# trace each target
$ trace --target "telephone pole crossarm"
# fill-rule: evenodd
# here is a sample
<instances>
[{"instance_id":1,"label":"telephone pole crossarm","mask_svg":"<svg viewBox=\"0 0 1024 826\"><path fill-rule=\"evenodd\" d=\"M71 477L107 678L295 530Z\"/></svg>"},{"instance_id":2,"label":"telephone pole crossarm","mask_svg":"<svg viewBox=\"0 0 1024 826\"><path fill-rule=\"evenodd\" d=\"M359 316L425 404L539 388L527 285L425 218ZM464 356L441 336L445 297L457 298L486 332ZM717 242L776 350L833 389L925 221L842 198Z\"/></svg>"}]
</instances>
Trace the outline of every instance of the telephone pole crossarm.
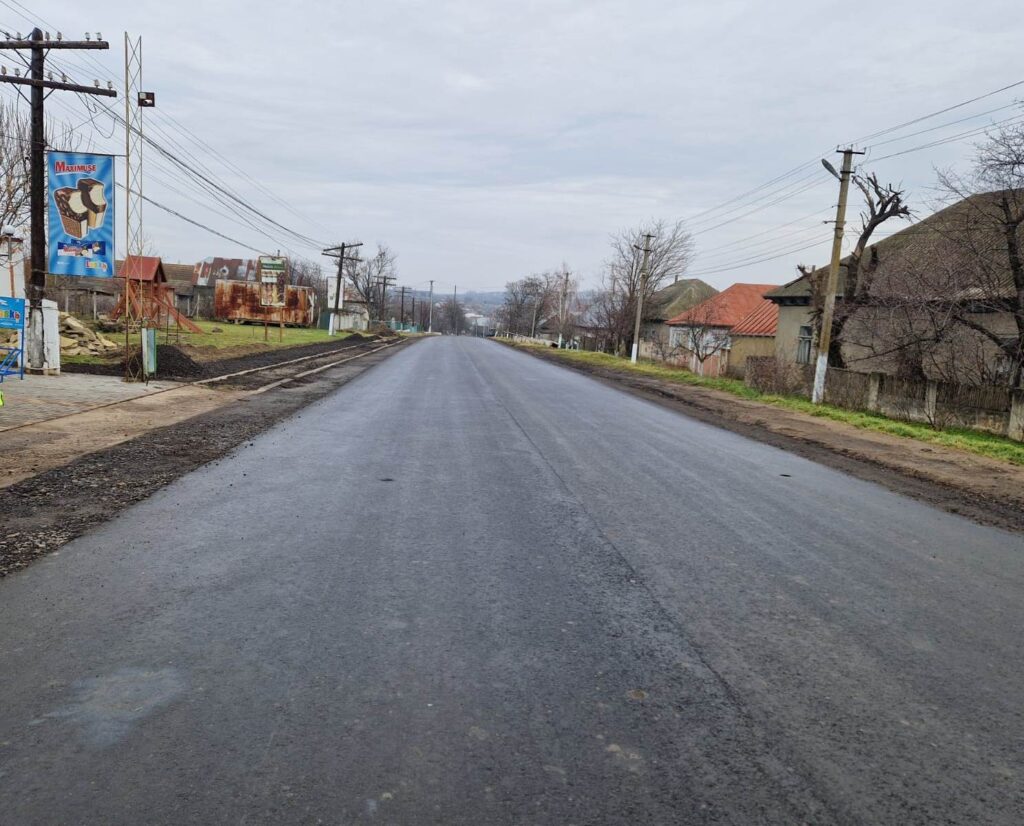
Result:
<instances>
[{"instance_id":1,"label":"telephone pole crossarm","mask_svg":"<svg viewBox=\"0 0 1024 826\"><path fill-rule=\"evenodd\" d=\"M0 82L44 88L69 91L80 93L111 97L116 97L116 90L100 88L58 81L42 80L35 80L31 78L6 75L0 75Z\"/></svg>"}]
</instances>

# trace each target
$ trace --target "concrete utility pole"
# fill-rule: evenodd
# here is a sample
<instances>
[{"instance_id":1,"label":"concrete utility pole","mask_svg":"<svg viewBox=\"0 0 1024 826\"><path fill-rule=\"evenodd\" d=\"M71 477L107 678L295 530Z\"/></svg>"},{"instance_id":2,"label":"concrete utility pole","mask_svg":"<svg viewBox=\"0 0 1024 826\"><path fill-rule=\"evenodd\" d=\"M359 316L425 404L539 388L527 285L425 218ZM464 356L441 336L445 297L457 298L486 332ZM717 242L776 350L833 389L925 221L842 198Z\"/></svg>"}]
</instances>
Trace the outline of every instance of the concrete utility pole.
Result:
<instances>
[{"instance_id":1,"label":"concrete utility pole","mask_svg":"<svg viewBox=\"0 0 1024 826\"><path fill-rule=\"evenodd\" d=\"M864 154L850 148L843 150L843 161L841 173L837 174L831 164L823 160L822 163L829 172L840 179L840 191L835 223L831 261L826 288L818 344L815 374L811 401L815 404L822 403L824 396L839 269L841 257L849 183L852 172L853 158L854 154Z\"/></svg>"},{"instance_id":2,"label":"concrete utility pole","mask_svg":"<svg viewBox=\"0 0 1024 826\"><path fill-rule=\"evenodd\" d=\"M30 369L42 369L44 365L44 341L42 301L44 297L47 266L45 224L46 201L45 182L45 136L44 89L73 91L77 93L116 97L116 90L95 87L80 85L62 81L47 80L45 76L45 57L50 49L79 50L109 49L109 43L100 39L80 41L64 41L59 34L56 40L52 40L38 28L34 28L28 39L8 39L0 41L0 50L31 51L28 77L6 74L0 75L0 82L30 86L30 243L31 277L26 293L29 300L29 311L27 329L27 364Z\"/></svg>"},{"instance_id":3,"label":"concrete utility pole","mask_svg":"<svg viewBox=\"0 0 1024 826\"><path fill-rule=\"evenodd\" d=\"M641 268L640 288L638 292L637 307L631 356L631 363L636 365L638 358L644 295L646 291L648 276L648 259L650 251L650 241L655 235L648 233L643 235L644 243L642 248L643 256ZM634 249L640 249L634 245Z\"/></svg>"},{"instance_id":4,"label":"concrete utility pole","mask_svg":"<svg viewBox=\"0 0 1024 826\"><path fill-rule=\"evenodd\" d=\"M429 298L428 319L428 334L433 332L432 328L433 296L433 290L434 280L430 280Z\"/></svg>"}]
</instances>

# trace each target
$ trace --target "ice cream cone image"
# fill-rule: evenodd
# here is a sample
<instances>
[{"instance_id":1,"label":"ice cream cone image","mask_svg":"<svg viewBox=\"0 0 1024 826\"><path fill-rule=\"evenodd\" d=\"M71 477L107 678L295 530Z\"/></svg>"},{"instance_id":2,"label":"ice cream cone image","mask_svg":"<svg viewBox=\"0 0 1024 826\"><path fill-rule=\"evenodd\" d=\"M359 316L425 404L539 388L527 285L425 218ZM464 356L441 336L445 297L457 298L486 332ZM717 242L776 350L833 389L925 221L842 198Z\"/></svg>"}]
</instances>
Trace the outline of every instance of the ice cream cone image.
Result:
<instances>
[{"instance_id":1,"label":"ice cream cone image","mask_svg":"<svg viewBox=\"0 0 1024 826\"><path fill-rule=\"evenodd\" d=\"M89 230L89 219L90 211L84 204L81 191L77 189L68 187L59 189L54 192L54 197L65 233L75 238L82 238Z\"/></svg>"},{"instance_id":2,"label":"ice cream cone image","mask_svg":"<svg viewBox=\"0 0 1024 826\"><path fill-rule=\"evenodd\" d=\"M83 204L88 211L87 222L89 230L103 226L107 204L105 196L105 189L103 183L95 179L85 178L78 181L77 187L82 197Z\"/></svg>"}]
</instances>

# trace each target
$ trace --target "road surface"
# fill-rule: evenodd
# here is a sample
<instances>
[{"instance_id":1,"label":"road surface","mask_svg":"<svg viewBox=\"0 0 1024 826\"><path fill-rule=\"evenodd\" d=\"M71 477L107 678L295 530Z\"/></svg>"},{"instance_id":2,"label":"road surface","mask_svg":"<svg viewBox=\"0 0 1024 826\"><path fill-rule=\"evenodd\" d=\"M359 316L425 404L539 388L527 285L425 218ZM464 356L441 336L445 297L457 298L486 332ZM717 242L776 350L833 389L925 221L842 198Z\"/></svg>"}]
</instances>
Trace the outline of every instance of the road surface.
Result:
<instances>
[{"instance_id":1,"label":"road surface","mask_svg":"<svg viewBox=\"0 0 1024 826\"><path fill-rule=\"evenodd\" d=\"M11 824L266 823L356 824L1019 823L1023 820L1024 670L1021 657L1023 541L1018 536L974 524L780 451L702 423L484 339L437 338L415 344L219 463L194 473L0 585L0 821Z\"/></svg>"}]
</instances>

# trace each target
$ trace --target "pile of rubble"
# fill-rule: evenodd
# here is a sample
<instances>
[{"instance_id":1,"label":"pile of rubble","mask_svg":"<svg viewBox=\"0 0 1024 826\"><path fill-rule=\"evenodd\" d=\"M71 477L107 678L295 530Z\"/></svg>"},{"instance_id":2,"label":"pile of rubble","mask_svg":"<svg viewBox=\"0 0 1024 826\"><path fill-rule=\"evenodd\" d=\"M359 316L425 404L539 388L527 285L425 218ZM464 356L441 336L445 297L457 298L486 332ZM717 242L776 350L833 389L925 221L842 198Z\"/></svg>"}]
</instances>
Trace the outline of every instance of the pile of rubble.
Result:
<instances>
[{"instance_id":1,"label":"pile of rubble","mask_svg":"<svg viewBox=\"0 0 1024 826\"><path fill-rule=\"evenodd\" d=\"M65 313L59 313L60 351L64 355L106 355L111 354L120 349L121 345L95 332L72 315Z\"/></svg>"}]
</instances>

